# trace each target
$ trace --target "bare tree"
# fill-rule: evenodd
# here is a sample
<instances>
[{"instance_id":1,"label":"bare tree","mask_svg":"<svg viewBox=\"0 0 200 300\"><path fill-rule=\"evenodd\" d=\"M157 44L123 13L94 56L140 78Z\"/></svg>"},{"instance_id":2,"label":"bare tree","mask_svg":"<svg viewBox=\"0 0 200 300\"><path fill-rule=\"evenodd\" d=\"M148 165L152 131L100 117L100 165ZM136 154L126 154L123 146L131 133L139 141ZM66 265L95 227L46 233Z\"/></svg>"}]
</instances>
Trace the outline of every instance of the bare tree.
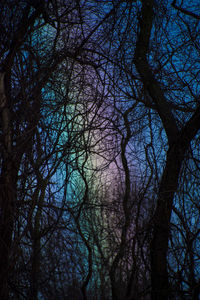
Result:
<instances>
[{"instance_id":1,"label":"bare tree","mask_svg":"<svg viewBox=\"0 0 200 300\"><path fill-rule=\"evenodd\" d=\"M46 1L10 1L1 1L0 8L1 37L0 86L0 142L1 146L0 161L0 265L1 299L20 298L68 299L72 298L97 299L172 299L188 297L198 299L200 293L198 272L199 266L199 207L198 203L199 165L199 119L200 115L199 100L199 16L195 9L199 7L196 2L190 6L185 1L172 3L151 0L145 1Z\"/></svg>"},{"instance_id":2,"label":"bare tree","mask_svg":"<svg viewBox=\"0 0 200 300\"><path fill-rule=\"evenodd\" d=\"M153 123L156 121L155 126L159 126L161 130L154 127L157 132L153 133L155 139L160 141L155 145L150 143L146 149L151 149L156 154L161 146L166 151L159 161L151 161L153 169L163 168L157 174L155 190L157 194L154 216L151 221L152 235L150 248L151 256L151 277L152 299L168 299L172 297L170 283L168 265L168 254L171 225L170 225L173 207L176 202L175 194L178 190L183 163L189 159L188 153L192 142L199 138L199 96L197 92L198 81L199 49L197 45L198 15L189 8L178 5L175 0L172 5L153 1L129 2L123 3L115 10L115 15L110 22L107 33L111 56L107 53L109 62L114 65L113 70L119 74L120 81L115 75L113 78L125 95L144 105L141 109L148 108ZM177 26L170 30L170 25L176 20ZM147 160L150 158L147 150ZM137 87L137 94L133 88Z\"/></svg>"},{"instance_id":3,"label":"bare tree","mask_svg":"<svg viewBox=\"0 0 200 300\"><path fill-rule=\"evenodd\" d=\"M0 229L0 273L1 289L0 293L1 299L8 299L10 290L9 279L13 271L13 265L11 265L11 255L14 251L12 242L14 231L15 218L21 218L16 214L21 212L29 192L31 193L27 224L29 228L32 216L34 220L32 235L33 246L32 261L31 297L36 298L38 290L36 277L38 270L40 242L41 238L41 222L45 193L49 180L53 177L61 161L61 156L68 154L69 143L76 141L65 142L59 150L57 146L64 137L64 129L74 119L68 120L64 119L65 125L60 126L62 120L56 121L56 111L64 114L69 95L70 83L70 73L72 69L78 74L78 68L74 69L74 60L85 65L93 63L82 52L83 48L89 41L110 13L106 14L97 24L83 27L83 13L85 9L84 5L80 6L78 2L64 1L37 2L31 1L11 1L1 1L0 7L1 13L0 17L2 34L1 39L0 91L1 99L0 105L1 113L0 135L1 150L0 182L1 186L0 201L1 220ZM18 200L18 185L24 183L25 188L23 198ZM50 130L46 126L51 124L51 112L54 119L54 126L58 124L60 131ZM33 184L29 186L30 190L27 190L26 175ZM50 144L49 134L52 134L53 145ZM67 69L68 74L59 71ZM43 123L45 116L49 122ZM74 83L74 96L76 91ZM59 103L59 99L65 102ZM34 151L38 147L40 151ZM22 209L17 209L20 205Z\"/></svg>"}]
</instances>

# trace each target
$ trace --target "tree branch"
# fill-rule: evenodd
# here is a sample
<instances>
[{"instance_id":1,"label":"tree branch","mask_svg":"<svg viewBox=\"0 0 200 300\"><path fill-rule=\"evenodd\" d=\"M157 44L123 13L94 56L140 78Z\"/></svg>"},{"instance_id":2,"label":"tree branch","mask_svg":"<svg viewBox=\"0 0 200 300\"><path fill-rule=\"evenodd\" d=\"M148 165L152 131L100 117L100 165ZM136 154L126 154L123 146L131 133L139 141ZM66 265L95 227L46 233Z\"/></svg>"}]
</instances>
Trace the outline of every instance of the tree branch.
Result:
<instances>
[{"instance_id":1,"label":"tree branch","mask_svg":"<svg viewBox=\"0 0 200 300\"><path fill-rule=\"evenodd\" d=\"M161 88L159 82L155 78L152 71L147 59L147 55L149 51L149 42L152 28L153 24L154 12L153 10L154 2L153 0L145 1L143 0L141 15L141 19L139 21L139 27L140 31L138 36L134 58L135 65L138 72L142 80L144 87L151 97L156 105L158 113L161 119L168 138L169 145L173 144L174 141L179 132L174 116L173 116L171 107L168 102Z\"/></svg>"},{"instance_id":2,"label":"tree branch","mask_svg":"<svg viewBox=\"0 0 200 300\"><path fill-rule=\"evenodd\" d=\"M176 5L176 0L175 0L172 2L172 6L176 9L182 13L198 20L200 20L200 16L192 12L180 7Z\"/></svg>"}]
</instances>

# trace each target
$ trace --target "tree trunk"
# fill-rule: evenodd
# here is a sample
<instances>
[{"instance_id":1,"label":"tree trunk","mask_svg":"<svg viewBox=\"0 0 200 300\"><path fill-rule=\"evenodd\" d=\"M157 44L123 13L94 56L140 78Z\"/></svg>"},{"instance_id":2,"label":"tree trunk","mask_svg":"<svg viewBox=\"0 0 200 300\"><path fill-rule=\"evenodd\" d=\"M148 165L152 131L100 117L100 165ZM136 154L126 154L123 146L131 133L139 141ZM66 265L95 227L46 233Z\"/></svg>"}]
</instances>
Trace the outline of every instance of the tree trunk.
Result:
<instances>
[{"instance_id":1,"label":"tree trunk","mask_svg":"<svg viewBox=\"0 0 200 300\"><path fill-rule=\"evenodd\" d=\"M11 270L10 261L10 254L12 237L13 227L13 223L14 219L13 216L14 212L13 205L13 200L14 196L13 194L12 173L12 169L9 162L5 162L5 168L2 172L0 182L1 191L0 192L0 212L1 210L0 217L0 284L0 300L7 300L9 293L8 294L9 289L8 285L10 270Z\"/></svg>"},{"instance_id":2,"label":"tree trunk","mask_svg":"<svg viewBox=\"0 0 200 300\"><path fill-rule=\"evenodd\" d=\"M170 289L168 279L167 260L168 242L170 234L170 221L173 201L174 195L177 189L178 184L178 180L180 171L182 159L182 155L178 157L178 145L168 152L166 165L163 174L160 185L158 197L156 210L154 215L153 224L153 236L151 244L151 272L152 294L151 300L169 300Z\"/></svg>"},{"instance_id":3,"label":"tree trunk","mask_svg":"<svg viewBox=\"0 0 200 300\"><path fill-rule=\"evenodd\" d=\"M185 155L189 147L190 143L197 133L200 127L199 118L200 120L200 107L197 107L196 111L177 136L176 142L170 147L168 151L166 164L160 184L157 201L157 205L153 221L153 236L151 246L151 266L152 300L168 300L170 295L170 290L168 278L167 263L168 242L170 234L170 222L172 210L174 195L177 189L181 166Z\"/></svg>"},{"instance_id":4,"label":"tree trunk","mask_svg":"<svg viewBox=\"0 0 200 300\"><path fill-rule=\"evenodd\" d=\"M0 112L2 131L2 143L3 147L2 152L2 163L0 172L0 300L7 300L9 296L9 289L8 285L10 269L10 254L12 237L14 216L14 207L15 185L16 171L12 159L12 148L11 133L10 116L10 112L8 106L8 102L5 94L4 77L5 74L1 73L0 76Z\"/></svg>"},{"instance_id":5,"label":"tree trunk","mask_svg":"<svg viewBox=\"0 0 200 300\"><path fill-rule=\"evenodd\" d=\"M179 129L170 104L154 75L148 60L149 46L154 17L155 13L154 8L154 0L142 0L141 17L139 20L139 29L134 58L135 65L143 83L144 89L150 96L155 105L155 109L160 117L167 136L169 148L166 163L160 184L157 200L157 204L153 220L153 233L151 245L151 266L152 300L168 300L170 295L167 266L167 258L168 242L170 234L170 220L172 211L173 199L178 186L178 181L181 167L185 154L189 147L190 143L197 133L200 127L200 108L197 104L196 110L188 122L182 125L182 129Z\"/></svg>"}]
</instances>

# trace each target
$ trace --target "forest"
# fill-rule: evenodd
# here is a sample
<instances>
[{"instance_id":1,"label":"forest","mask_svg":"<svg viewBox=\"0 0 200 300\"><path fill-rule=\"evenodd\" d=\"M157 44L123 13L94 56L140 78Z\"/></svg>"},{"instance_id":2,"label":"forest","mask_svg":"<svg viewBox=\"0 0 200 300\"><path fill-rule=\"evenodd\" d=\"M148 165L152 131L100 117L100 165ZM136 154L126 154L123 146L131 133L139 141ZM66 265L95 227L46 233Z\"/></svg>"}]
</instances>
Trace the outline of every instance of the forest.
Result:
<instances>
[{"instance_id":1,"label":"forest","mask_svg":"<svg viewBox=\"0 0 200 300\"><path fill-rule=\"evenodd\" d=\"M0 300L200 300L200 84L200 2L195 0L0 0Z\"/></svg>"}]
</instances>

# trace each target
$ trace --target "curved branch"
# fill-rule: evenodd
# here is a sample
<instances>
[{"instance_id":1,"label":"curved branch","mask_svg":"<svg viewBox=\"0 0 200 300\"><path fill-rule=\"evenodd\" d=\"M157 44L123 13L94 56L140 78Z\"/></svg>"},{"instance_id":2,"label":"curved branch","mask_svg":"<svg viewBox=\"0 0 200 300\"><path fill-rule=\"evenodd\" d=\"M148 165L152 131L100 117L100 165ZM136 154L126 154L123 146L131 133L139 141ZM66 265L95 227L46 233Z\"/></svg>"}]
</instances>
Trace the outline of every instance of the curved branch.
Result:
<instances>
[{"instance_id":1,"label":"curved branch","mask_svg":"<svg viewBox=\"0 0 200 300\"><path fill-rule=\"evenodd\" d=\"M176 0L175 0L172 2L172 6L177 10L184 14L189 16L198 20L200 20L200 15L198 15L194 13L183 8L176 5Z\"/></svg>"},{"instance_id":2,"label":"curved branch","mask_svg":"<svg viewBox=\"0 0 200 300\"><path fill-rule=\"evenodd\" d=\"M175 119L172 113L172 109L167 100L161 88L159 82L155 78L152 71L148 61L147 57L149 50L149 44L151 32L153 26L154 12L154 0L147 1L143 0L143 3L141 13L141 17L139 21L139 26L140 32L139 32L135 50L134 61L136 68L142 80L145 89L150 96L153 100L157 108L158 113L161 119L168 138L169 145L173 144L174 141L179 132Z\"/></svg>"}]
</instances>

